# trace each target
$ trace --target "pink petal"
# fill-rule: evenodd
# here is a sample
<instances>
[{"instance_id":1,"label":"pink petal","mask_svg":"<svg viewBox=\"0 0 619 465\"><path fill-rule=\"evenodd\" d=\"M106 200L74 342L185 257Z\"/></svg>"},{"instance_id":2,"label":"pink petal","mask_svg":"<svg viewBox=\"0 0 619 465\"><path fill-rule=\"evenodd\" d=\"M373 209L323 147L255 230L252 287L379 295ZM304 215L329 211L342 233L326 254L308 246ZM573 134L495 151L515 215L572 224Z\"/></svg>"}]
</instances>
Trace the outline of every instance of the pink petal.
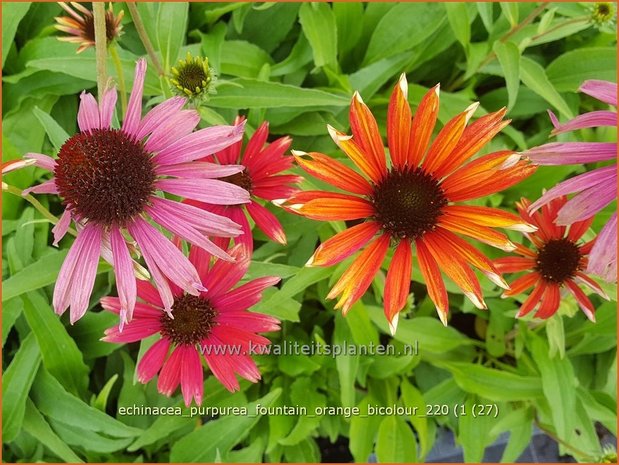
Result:
<instances>
[{"instance_id":1,"label":"pink petal","mask_svg":"<svg viewBox=\"0 0 619 465\"><path fill-rule=\"evenodd\" d=\"M213 204L226 205L236 205L250 202L250 196L248 192L240 187L224 181L208 179L162 179L157 181L157 188L175 195Z\"/></svg>"},{"instance_id":2,"label":"pink petal","mask_svg":"<svg viewBox=\"0 0 619 465\"><path fill-rule=\"evenodd\" d=\"M162 309L155 307L152 304L139 302L135 304L134 313L135 318L144 319L150 319L159 321L164 313ZM101 306L106 310L116 314L120 314L123 308L120 299L117 297L107 296L100 299Z\"/></svg>"},{"instance_id":3,"label":"pink petal","mask_svg":"<svg viewBox=\"0 0 619 465\"><path fill-rule=\"evenodd\" d=\"M99 110L100 114L100 128L107 128L111 127L112 120L117 100L117 92L115 87L107 89L104 93Z\"/></svg>"},{"instance_id":4,"label":"pink petal","mask_svg":"<svg viewBox=\"0 0 619 465\"><path fill-rule=\"evenodd\" d=\"M231 357L228 355L218 355L214 349L211 353L205 352L204 355L208 365L214 375L228 391L233 392L240 390L240 386L236 377L232 364Z\"/></svg>"},{"instance_id":5,"label":"pink petal","mask_svg":"<svg viewBox=\"0 0 619 465\"><path fill-rule=\"evenodd\" d=\"M45 169L49 171L54 171L57 165L56 160L46 155L41 154L37 153L26 153L24 156L25 159L35 160L35 166Z\"/></svg>"},{"instance_id":6,"label":"pink petal","mask_svg":"<svg viewBox=\"0 0 619 465\"><path fill-rule=\"evenodd\" d=\"M617 197L616 177L601 182L596 185L581 192L567 202L559 211L555 222L559 225L568 225L589 218L602 209Z\"/></svg>"},{"instance_id":7,"label":"pink petal","mask_svg":"<svg viewBox=\"0 0 619 465\"><path fill-rule=\"evenodd\" d=\"M617 115L615 112L607 111L594 111L580 115L564 124L560 124L552 111L548 110L552 122L555 129L552 132L554 135L579 129L605 126L609 126L613 127L617 126Z\"/></svg>"},{"instance_id":8,"label":"pink petal","mask_svg":"<svg viewBox=\"0 0 619 465\"><path fill-rule=\"evenodd\" d=\"M186 99L182 97L173 97L156 106L150 111L147 113L140 123L136 137L137 140L141 140L151 133L157 128L165 124L170 116L180 111L186 102Z\"/></svg>"},{"instance_id":9,"label":"pink petal","mask_svg":"<svg viewBox=\"0 0 619 465\"><path fill-rule=\"evenodd\" d=\"M168 147L175 142L191 133L198 124L200 120L200 115L194 110L184 110L175 113L168 117L164 124L159 126L153 130L145 145L146 152L160 152ZM155 155L152 160L156 163L160 162Z\"/></svg>"},{"instance_id":10,"label":"pink petal","mask_svg":"<svg viewBox=\"0 0 619 465\"><path fill-rule=\"evenodd\" d=\"M225 177L241 172L246 168L242 165L219 165L207 162L194 161L173 165L162 165L156 167L156 174L182 178L200 178L209 179Z\"/></svg>"},{"instance_id":11,"label":"pink petal","mask_svg":"<svg viewBox=\"0 0 619 465\"><path fill-rule=\"evenodd\" d=\"M117 343L129 343L138 342L160 331L160 322L155 319L138 319L136 318L124 326L121 333L120 326L115 326L106 330L105 335L101 340L106 342Z\"/></svg>"},{"instance_id":12,"label":"pink petal","mask_svg":"<svg viewBox=\"0 0 619 465\"><path fill-rule=\"evenodd\" d=\"M212 255L203 249L202 248L193 246L194 247L190 247L189 254L189 259L191 263L195 266L198 273L202 283L206 277L208 273L209 268Z\"/></svg>"},{"instance_id":13,"label":"pink petal","mask_svg":"<svg viewBox=\"0 0 619 465\"><path fill-rule=\"evenodd\" d=\"M180 347L176 347L169 358L164 364L159 376L157 387L159 392L167 396L171 396L180 383L181 373L181 369L183 353L180 349Z\"/></svg>"},{"instance_id":14,"label":"pink petal","mask_svg":"<svg viewBox=\"0 0 619 465\"><path fill-rule=\"evenodd\" d=\"M617 155L617 147L616 143L593 142L567 142L565 143L550 143L529 150L523 153L524 156L530 158L533 163L541 165L562 165L590 163L614 159Z\"/></svg>"},{"instance_id":15,"label":"pink petal","mask_svg":"<svg viewBox=\"0 0 619 465\"><path fill-rule=\"evenodd\" d=\"M65 209L57 224L52 228L52 233L54 237L53 245L57 246L60 240L64 237L66 233L69 228L71 221L71 213L69 209Z\"/></svg>"},{"instance_id":16,"label":"pink petal","mask_svg":"<svg viewBox=\"0 0 619 465\"><path fill-rule=\"evenodd\" d=\"M144 384L151 380L161 369L169 350L170 342L167 338L162 338L153 344L143 355L137 366L137 378L139 382Z\"/></svg>"},{"instance_id":17,"label":"pink petal","mask_svg":"<svg viewBox=\"0 0 619 465\"><path fill-rule=\"evenodd\" d=\"M137 293L138 297L149 304L162 309L164 306L160 296L157 290L150 282L143 280L136 280L137 289Z\"/></svg>"},{"instance_id":18,"label":"pink petal","mask_svg":"<svg viewBox=\"0 0 619 465\"><path fill-rule=\"evenodd\" d=\"M617 173L617 167L615 165L596 169L592 171L581 174L560 183L543 194L541 198L531 204L528 211L531 213L553 200L567 194L579 192L599 184L607 180L612 178L616 179Z\"/></svg>"},{"instance_id":19,"label":"pink petal","mask_svg":"<svg viewBox=\"0 0 619 465\"><path fill-rule=\"evenodd\" d=\"M94 129L100 128L100 119L98 105L93 95L84 91L80 94L80 104L77 117L79 127L81 132L88 132Z\"/></svg>"},{"instance_id":20,"label":"pink petal","mask_svg":"<svg viewBox=\"0 0 619 465\"><path fill-rule=\"evenodd\" d=\"M606 282L615 282L617 278L617 213L614 213L608 222L603 228L598 236L589 256L589 262L587 272L596 274L603 278Z\"/></svg>"},{"instance_id":21,"label":"pink petal","mask_svg":"<svg viewBox=\"0 0 619 465\"><path fill-rule=\"evenodd\" d=\"M241 161L246 165L251 164L251 161L260 155L260 153L266 142L269 134L269 125L267 121L265 121L259 126L249 140L244 152L244 154Z\"/></svg>"},{"instance_id":22,"label":"pink petal","mask_svg":"<svg viewBox=\"0 0 619 465\"><path fill-rule=\"evenodd\" d=\"M164 236L157 230L143 219L138 217L133 222L128 225L128 230L137 242L143 254L146 261L154 264L156 268L166 276L173 282L192 295L199 295L199 290L204 290L194 266L189 261L178 248L177 248Z\"/></svg>"},{"instance_id":23,"label":"pink petal","mask_svg":"<svg viewBox=\"0 0 619 465\"><path fill-rule=\"evenodd\" d=\"M274 214L261 205L256 202L252 201L246 207L250 215L253 219L258 227L271 239L284 245L287 243L285 234L281 224Z\"/></svg>"},{"instance_id":24,"label":"pink petal","mask_svg":"<svg viewBox=\"0 0 619 465\"><path fill-rule=\"evenodd\" d=\"M143 89L147 66L145 59L139 59L136 64L133 88L130 97L125 118L122 125L122 129L125 133L135 137L136 136L140 125L142 106Z\"/></svg>"},{"instance_id":25,"label":"pink petal","mask_svg":"<svg viewBox=\"0 0 619 465\"><path fill-rule=\"evenodd\" d=\"M160 152L153 158L153 162L157 164L175 164L190 161L207 156L219 151L232 144L241 140L243 136L244 126L244 122L235 126L216 126L202 129L186 136L173 143Z\"/></svg>"},{"instance_id":26,"label":"pink petal","mask_svg":"<svg viewBox=\"0 0 619 465\"><path fill-rule=\"evenodd\" d=\"M586 80L581 86L579 90L601 101L610 105L617 106L617 84L612 82L600 80Z\"/></svg>"},{"instance_id":27,"label":"pink petal","mask_svg":"<svg viewBox=\"0 0 619 465\"><path fill-rule=\"evenodd\" d=\"M223 165L230 164L234 164L239 163L241 155L242 143L242 138L240 140L218 152L214 156L219 163ZM237 126L245 121L245 116L237 116L234 121L234 125Z\"/></svg>"},{"instance_id":28,"label":"pink petal","mask_svg":"<svg viewBox=\"0 0 619 465\"><path fill-rule=\"evenodd\" d=\"M229 312L238 312L246 310L257 303L261 299L262 291L268 287L276 285L282 278L268 276L255 279L242 285L235 289L221 295L210 298L214 306L220 309L221 318Z\"/></svg>"},{"instance_id":29,"label":"pink petal","mask_svg":"<svg viewBox=\"0 0 619 465\"><path fill-rule=\"evenodd\" d=\"M46 181L40 184L23 190L21 195L25 196L31 193L40 194L58 194L58 189L55 182L55 178Z\"/></svg>"},{"instance_id":30,"label":"pink petal","mask_svg":"<svg viewBox=\"0 0 619 465\"><path fill-rule=\"evenodd\" d=\"M227 311L220 314L218 318L218 323L222 325L240 327L252 332L265 332L278 331L280 328L279 321L275 318L271 316L257 313L253 313L245 311Z\"/></svg>"},{"instance_id":31,"label":"pink petal","mask_svg":"<svg viewBox=\"0 0 619 465\"><path fill-rule=\"evenodd\" d=\"M183 345L176 349L182 351L180 381L181 379L181 388L184 400L186 406L189 407L193 398L195 398L196 404L200 405L202 403L203 391L203 369L197 349L192 346Z\"/></svg>"},{"instance_id":32,"label":"pink petal","mask_svg":"<svg viewBox=\"0 0 619 465\"><path fill-rule=\"evenodd\" d=\"M135 307L137 294L136 281L133 270L133 263L126 243L120 231L117 227L112 227L110 234L111 247L114 261L114 270L119 297L121 303L120 322L129 322L133 317L133 311Z\"/></svg>"},{"instance_id":33,"label":"pink petal","mask_svg":"<svg viewBox=\"0 0 619 465\"><path fill-rule=\"evenodd\" d=\"M230 251L230 255L236 259L236 262L230 262L219 260L212 267L203 283L208 290L209 298L214 298L232 288L235 284L239 282L246 273L250 263L250 256L251 252L241 245L237 245Z\"/></svg>"},{"instance_id":34,"label":"pink petal","mask_svg":"<svg viewBox=\"0 0 619 465\"><path fill-rule=\"evenodd\" d=\"M290 137L282 137L269 144L260 154L260 156L244 161L244 163L252 173L256 180L265 176L269 176L291 168L295 159L291 156L283 156L289 150L292 140Z\"/></svg>"}]
</instances>

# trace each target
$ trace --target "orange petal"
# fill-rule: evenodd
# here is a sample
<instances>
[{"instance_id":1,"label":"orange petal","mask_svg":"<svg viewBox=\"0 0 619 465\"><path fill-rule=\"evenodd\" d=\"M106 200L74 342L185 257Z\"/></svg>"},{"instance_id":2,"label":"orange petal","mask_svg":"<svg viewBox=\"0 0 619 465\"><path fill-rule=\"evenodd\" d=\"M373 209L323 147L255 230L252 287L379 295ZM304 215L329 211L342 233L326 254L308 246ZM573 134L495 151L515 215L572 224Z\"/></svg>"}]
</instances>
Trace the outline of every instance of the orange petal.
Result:
<instances>
[{"instance_id":1,"label":"orange petal","mask_svg":"<svg viewBox=\"0 0 619 465\"><path fill-rule=\"evenodd\" d=\"M515 243L516 248L512 251L517 254L522 255L521 256L535 259L537 257L537 253L526 247L521 244Z\"/></svg>"},{"instance_id":2,"label":"orange petal","mask_svg":"<svg viewBox=\"0 0 619 465\"><path fill-rule=\"evenodd\" d=\"M426 93L418 105L417 110L413 119L409 141L408 165L414 167L419 165L428 147L429 142L435 126L439 108L439 99L440 85L436 85Z\"/></svg>"},{"instance_id":3,"label":"orange petal","mask_svg":"<svg viewBox=\"0 0 619 465\"><path fill-rule=\"evenodd\" d=\"M376 184L383 178L385 173L376 167L372 162L371 157L352 137L338 131L328 125L327 128L330 135L333 140L338 146L353 162L358 168Z\"/></svg>"},{"instance_id":4,"label":"orange petal","mask_svg":"<svg viewBox=\"0 0 619 465\"><path fill-rule=\"evenodd\" d=\"M596 293L605 299L609 301L609 298L605 291L599 286L600 285L584 273L580 271L577 271L574 278L575 281L587 286Z\"/></svg>"},{"instance_id":5,"label":"orange petal","mask_svg":"<svg viewBox=\"0 0 619 465\"><path fill-rule=\"evenodd\" d=\"M333 193L329 193L329 196L311 200L304 204L296 204L290 203L289 207L291 210L308 218L324 221L344 221L367 218L375 214L374 207L369 201L357 197L340 194L336 197Z\"/></svg>"},{"instance_id":6,"label":"orange petal","mask_svg":"<svg viewBox=\"0 0 619 465\"><path fill-rule=\"evenodd\" d=\"M354 139L362 149L370 158L370 162L376 171L380 173L382 178L387 172L386 163L386 159L383 142L376 121L369 108L364 103L359 93L354 93L350 109L350 122L352 134Z\"/></svg>"},{"instance_id":7,"label":"orange petal","mask_svg":"<svg viewBox=\"0 0 619 465\"><path fill-rule=\"evenodd\" d=\"M391 95L388 111L387 122L387 131L389 150L393 167L402 168L406 163L409 150L409 139L411 134L412 118L411 110L407 100L408 86L405 74L402 74Z\"/></svg>"},{"instance_id":8,"label":"orange petal","mask_svg":"<svg viewBox=\"0 0 619 465\"><path fill-rule=\"evenodd\" d=\"M452 232L462 234L503 250L508 251L513 251L516 247L508 238L505 234L496 231L486 226L482 226L466 218L451 216L447 208L438 220L438 225Z\"/></svg>"},{"instance_id":9,"label":"orange petal","mask_svg":"<svg viewBox=\"0 0 619 465\"><path fill-rule=\"evenodd\" d=\"M373 221L369 221L357 225L337 234L321 244L307 263L307 266L329 266L340 262L353 254L369 242L380 228L379 224Z\"/></svg>"},{"instance_id":10,"label":"orange petal","mask_svg":"<svg viewBox=\"0 0 619 465\"><path fill-rule=\"evenodd\" d=\"M558 309L560 302L560 293L559 286L555 284L547 284L545 291L541 300L541 304L538 310L535 315L536 318L546 319L550 317L555 314Z\"/></svg>"},{"instance_id":11,"label":"orange petal","mask_svg":"<svg viewBox=\"0 0 619 465\"><path fill-rule=\"evenodd\" d=\"M496 268L502 273L511 273L525 271L534 269L536 264L534 258L518 257L504 257L494 261Z\"/></svg>"},{"instance_id":12,"label":"orange petal","mask_svg":"<svg viewBox=\"0 0 619 465\"><path fill-rule=\"evenodd\" d=\"M507 109L504 108L496 112L485 115L481 117L469 126L465 130L458 144L451 153L450 157L439 168L436 173L439 178L447 175L462 165L463 163L474 155L499 132L511 122L508 120L502 121Z\"/></svg>"},{"instance_id":13,"label":"orange petal","mask_svg":"<svg viewBox=\"0 0 619 465\"><path fill-rule=\"evenodd\" d=\"M589 320L595 322L595 308L590 300L584 292L580 289L576 283L571 280L567 280L566 284L569 290L577 301L581 309L585 314Z\"/></svg>"},{"instance_id":14,"label":"orange petal","mask_svg":"<svg viewBox=\"0 0 619 465\"><path fill-rule=\"evenodd\" d=\"M569 239L575 242L579 240L586 232L590 228L592 223L596 216L593 216L588 219L571 224L569 229L568 236Z\"/></svg>"},{"instance_id":15,"label":"orange petal","mask_svg":"<svg viewBox=\"0 0 619 465\"><path fill-rule=\"evenodd\" d=\"M472 105L466 110L447 122L441 130L433 142L426 157L423 162L423 167L425 171L436 175L437 179L442 178L438 174L438 169L446 163L451 156L453 150L458 143L464 131L465 127L473 112L480 104Z\"/></svg>"},{"instance_id":16,"label":"orange petal","mask_svg":"<svg viewBox=\"0 0 619 465\"><path fill-rule=\"evenodd\" d=\"M525 291L536 284L541 278L538 272L533 272L522 276L517 279L510 285L510 289L506 291L502 294L502 297L505 297L517 295Z\"/></svg>"},{"instance_id":17,"label":"orange petal","mask_svg":"<svg viewBox=\"0 0 619 465\"><path fill-rule=\"evenodd\" d=\"M386 254L391 238L387 235L382 235L369 245L353 262L350 267L346 270L327 296L328 300L334 298L341 294L335 308L342 308L343 313L346 314L357 300L359 300L369 287L376 274L379 270Z\"/></svg>"},{"instance_id":18,"label":"orange petal","mask_svg":"<svg viewBox=\"0 0 619 465\"><path fill-rule=\"evenodd\" d=\"M472 161L448 176L443 181L441 186L447 193L460 190L473 184L481 178L484 179L493 175L495 171L505 164L514 164L520 160L520 156L511 151L499 151L481 157Z\"/></svg>"},{"instance_id":19,"label":"orange petal","mask_svg":"<svg viewBox=\"0 0 619 465\"><path fill-rule=\"evenodd\" d=\"M455 217L459 217L468 219L482 226L506 228L522 232L535 232L537 228L528 224L518 216L495 208L480 206L456 205L450 206L444 208L451 215Z\"/></svg>"},{"instance_id":20,"label":"orange petal","mask_svg":"<svg viewBox=\"0 0 619 465\"><path fill-rule=\"evenodd\" d=\"M397 247L387 273L384 296L384 309L386 317L389 322L392 335L394 334L397 327L397 314L404 308L409 293L412 269L412 249L410 241L402 240Z\"/></svg>"},{"instance_id":21,"label":"orange petal","mask_svg":"<svg viewBox=\"0 0 619 465\"><path fill-rule=\"evenodd\" d=\"M540 302L543 295L547 286L544 282L540 280L531 293L523 303L520 308L516 316L518 318L520 318L531 312Z\"/></svg>"},{"instance_id":22,"label":"orange petal","mask_svg":"<svg viewBox=\"0 0 619 465\"><path fill-rule=\"evenodd\" d=\"M433 233L428 233L421 239L428 247L428 249L438 263L440 268L463 292L473 303L477 308L486 309L487 307L484 301L479 281L464 259L452 245L449 241L442 240L441 237Z\"/></svg>"},{"instance_id":23,"label":"orange petal","mask_svg":"<svg viewBox=\"0 0 619 465\"><path fill-rule=\"evenodd\" d=\"M354 171L338 161L326 155L316 152L307 153L293 150L292 152L297 163L308 173L338 188L354 193L362 195L370 195L372 192L372 187L364 178Z\"/></svg>"},{"instance_id":24,"label":"orange petal","mask_svg":"<svg viewBox=\"0 0 619 465\"><path fill-rule=\"evenodd\" d=\"M449 309L448 296L438 265L423 242L423 240L416 241L418 263L422 275L426 283L429 297L435 305L438 314L443 324L447 326L447 317Z\"/></svg>"}]
</instances>

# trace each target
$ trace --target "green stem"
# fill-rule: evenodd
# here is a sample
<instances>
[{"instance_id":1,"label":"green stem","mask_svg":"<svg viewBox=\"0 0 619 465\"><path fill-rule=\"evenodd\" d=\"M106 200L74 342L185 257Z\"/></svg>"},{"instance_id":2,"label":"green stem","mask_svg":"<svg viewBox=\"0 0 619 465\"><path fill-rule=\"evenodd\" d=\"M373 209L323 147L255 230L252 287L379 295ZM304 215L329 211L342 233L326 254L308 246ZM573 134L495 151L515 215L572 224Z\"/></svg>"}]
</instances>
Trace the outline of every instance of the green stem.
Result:
<instances>
[{"instance_id":1,"label":"green stem","mask_svg":"<svg viewBox=\"0 0 619 465\"><path fill-rule=\"evenodd\" d=\"M159 61L146 31L135 3L131 2L127 2L126 4L128 8L137 32L152 62L160 76L165 76L165 71Z\"/></svg>"},{"instance_id":2,"label":"green stem","mask_svg":"<svg viewBox=\"0 0 619 465\"><path fill-rule=\"evenodd\" d=\"M59 219L54 215L45 207L34 197L30 194L24 195L22 190L14 186L3 183L2 190L24 199L28 202L48 220L54 225L58 223ZM69 227L68 232L76 237L77 233L74 229L70 228Z\"/></svg>"},{"instance_id":3,"label":"green stem","mask_svg":"<svg viewBox=\"0 0 619 465\"><path fill-rule=\"evenodd\" d=\"M116 71L118 78L118 83L120 91L121 101L122 115L126 114L127 104L126 86L124 76L123 70L119 55L116 46L112 43L109 48L110 54L114 63Z\"/></svg>"},{"instance_id":4,"label":"green stem","mask_svg":"<svg viewBox=\"0 0 619 465\"><path fill-rule=\"evenodd\" d=\"M95 37L96 64L98 93L99 99L101 99L105 90L107 82L107 72L106 68L107 50L107 41L105 15L105 4L102 2L93 2L93 9Z\"/></svg>"}]
</instances>

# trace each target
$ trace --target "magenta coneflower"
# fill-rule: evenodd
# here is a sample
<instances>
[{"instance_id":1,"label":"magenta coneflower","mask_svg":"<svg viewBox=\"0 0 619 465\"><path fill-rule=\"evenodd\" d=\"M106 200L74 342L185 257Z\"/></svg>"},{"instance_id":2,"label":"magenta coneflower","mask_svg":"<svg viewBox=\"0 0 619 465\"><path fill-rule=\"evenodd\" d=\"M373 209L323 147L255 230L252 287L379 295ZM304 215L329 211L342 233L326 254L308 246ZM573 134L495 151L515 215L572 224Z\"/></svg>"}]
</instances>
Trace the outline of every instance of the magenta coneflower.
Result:
<instances>
[{"instance_id":1,"label":"magenta coneflower","mask_svg":"<svg viewBox=\"0 0 619 465\"><path fill-rule=\"evenodd\" d=\"M54 173L54 178L23 192L59 194L66 208L53 232L55 245L64 236L73 218L79 233L62 266L54 290L53 305L56 313L61 314L69 307L71 324L82 317L86 311L94 283L99 256L109 259L114 266L119 297L122 304L121 321L130 321L136 298L136 289L131 257L127 243L127 234L135 240L157 285L165 308L171 309L175 299L167 279L196 297L203 288L196 269L180 251L157 229L147 221L147 216L171 232L219 257L232 260L228 254L214 245L205 235L220 236L235 236L241 232L238 226L227 218L156 195L163 191L179 196L219 204L240 204L249 201L249 193L240 187L213 179L237 173L243 167L223 166L193 160L222 149L242 138L243 125L211 127L192 133L200 118L196 111L182 110L186 99L178 97L164 101L141 119L142 94L147 62L140 60L137 64L134 85L121 129L112 128L111 123L117 97L115 88L106 90L99 106L92 94L82 93L78 116L79 132L68 139L60 149L57 160L38 153L28 153L24 158L36 160L36 165Z\"/></svg>"},{"instance_id":2,"label":"magenta coneflower","mask_svg":"<svg viewBox=\"0 0 619 465\"><path fill-rule=\"evenodd\" d=\"M530 207L531 213L556 198L569 194L576 193L559 211L556 220L557 225L567 225L590 218L617 198L617 165L604 166L562 182L548 191ZM617 144L612 142L566 142L564 143L550 143L532 149L523 154L537 164L544 165L564 165L600 162L617 159ZM600 233L589 257L589 265L587 271L598 275L607 281L617 280L617 216L616 211ZM564 124L560 124L554 114L550 112L551 119L555 128L552 133L556 134L579 129L606 126L615 127L617 123L617 111L594 111L583 114ZM595 80L588 80L580 87L581 91L609 105L617 106L617 85L611 82Z\"/></svg>"},{"instance_id":3,"label":"magenta coneflower","mask_svg":"<svg viewBox=\"0 0 619 465\"><path fill-rule=\"evenodd\" d=\"M197 247L191 247L189 258L198 270L203 284L208 290L195 295L187 293L170 283L174 290L174 302L170 313L166 312L163 303L155 289L146 281L137 281L138 295L144 303L136 303L134 320L126 324L122 332L118 326L106 330L103 340L108 342L127 343L136 342L158 333L162 337L144 354L137 367L138 380L146 384L159 372L158 391L169 397L180 384L185 403L188 407L193 399L201 405L203 392L203 369L200 355L202 354L215 377L230 391L240 390L236 374L252 382L256 382L262 377L250 354L262 353L270 341L257 333L279 331L279 321L271 316L249 312L249 308L259 302L263 290L279 282L279 277L264 277L253 280L233 289L246 273L250 262L249 252L241 245L237 245L230 253L238 260L234 263L218 260L210 267L211 256ZM106 297L101 300L102 307L118 314L122 305L117 297Z\"/></svg>"},{"instance_id":4,"label":"magenta coneflower","mask_svg":"<svg viewBox=\"0 0 619 465\"><path fill-rule=\"evenodd\" d=\"M294 157L285 155L293 141L288 137L282 137L267 145L269 127L268 122L264 122L257 129L242 152L242 140L217 153L212 157L205 158L206 161L214 161L222 165L244 166L244 170L221 180L241 187L249 191L251 195L251 201L245 205L230 205L222 206L193 203L214 213L227 216L240 225L244 233L234 240L245 245L250 249L254 248L250 224L245 215L246 211L261 230L271 239L282 244L286 244L286 236L280 222L271 212L258 202L259 199L268 201L285 200L298 190L294 185L303 178L294 175L278 174L291 168L294 162ZM236 117L235 126L244 123L244 118Z\"/></svg>"}]
</instances>

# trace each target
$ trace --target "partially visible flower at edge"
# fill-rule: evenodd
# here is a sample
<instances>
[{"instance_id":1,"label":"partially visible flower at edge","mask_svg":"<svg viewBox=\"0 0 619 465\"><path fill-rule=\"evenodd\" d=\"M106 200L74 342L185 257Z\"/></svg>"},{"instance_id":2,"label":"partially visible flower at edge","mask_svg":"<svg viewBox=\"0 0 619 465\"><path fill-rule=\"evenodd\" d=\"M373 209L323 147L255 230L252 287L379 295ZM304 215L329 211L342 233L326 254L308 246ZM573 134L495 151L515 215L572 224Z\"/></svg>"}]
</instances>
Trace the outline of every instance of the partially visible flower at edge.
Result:
<instances>
[{"instance_id":1,"label":"partially visible flower at edge","mask_svg":"<svg viewBox=\"0 0 619 465\"><path fill-rule=\"evenodd\" d=\"M55 28L70 35L66 36L59 36L58 40L79 44L77 51L79 53L95 45L94 19L93 12L88 9L78 2L57 2L71 17L61 16L55 18L56 23ZM120 36L122 29L121 22L125 12L122 10L115 16L111 1L105 15L107 45Z\"/></svg>"},{"instance_id":2,"label":"partially visible flower at edge","mask_svg":"<svg viewBox=\"0 0 619 465\"><path fill-rule=\"evenodd\" d=\"M208 290L196 295L188 294L170 283L174 290L174 302L171 314L167 313L158 294L151 284L145 281L137 281L138 295L142 301L136 304L134 319L126 325L122 331L117 326L107 329L102 340L115 343L128 343L140 341L157 333L161 337L145 352L137 367L138 381L146 383L159 373L157 386L160 393L170 397L180 383L185 404L189 406L193 398L197 404L201 404L203 395L203 369L200 355L203 355L214 376L231 392L240 390L236 374L252 382L258 382L262 376L251 356L251 352L262 353L270 341L257 333L279 331L279 321L271 316L247 311L260 301L262 290L279 283L280 277L260 277L233 289L246 273L250 263L249 251L241 245L237 245L229 253L237 259L235 263L218 260L210 267L211 255L196 246L190 248L189 259L199 271L201 281ZM121 304L117 297L106 297L100 300L104 309L119 314Z\"/></svg>"},{"instance_id":3,"label":"partially visible flower at edge","mask_svg":"<svg viewBox=\"0 0 619 465\"><path fill-rule=\"evenodd\" d=\"M249 201L249 194L242 188L214 179L236 173L242 168L195 161L206 153L219 151L242 138L244 125L211 127L192 132L201 118L195 110L182 110L185 98L171 98L152 109L145 117L141 117L143 88L147 63L142 58L136 65L135 82L121 129L110 127L118 94L115 88L107 88L99 105L91 94L83 92L77 117L80 132L69 138L60 149L57 160L39 153L27 153L24 158L35 160L36 166L55 173L53 178L23 191L24 195L30 193L59 194L66 208L53 230L55 246L66 233L73 219L78 235L61 268L54 288L53 305L56 314L62 314L70 306L70 320L73 324L86 312L93 287L100 255L113 265L121 305L121 324L131 320L136 298L136 288L131 257L126 241L127 234L133 237L159 290L165 308L170 309L175 302L169 280L196 297L203 288L194 265L157 229L146 220L148 216L164 228L219 257L228 260L233 259L208 239L207 235L232 237L241 233L239 226L227 218L175 201L156 196L157 192L166 192L182 197L222 204L239 204Z\"/></svg>"},{"instance_id":4,"label":"partially visible flower at edge","mask_svg":"<svg viewBox=\"0 0 619 465\"><path fill-rule=\"evenodd\" d=\"M251 200L248 204L219 206L191 201L187 203L204 208L214 213L228 217L240 225L244 233L234 240L238 243L245 244L248 248L253 249L253 239L250 225L245 215L245 210L260 229L271 239L281 244L286 244L286 235L277 217L257 200L280 201L287 199L299 190L295 185L303 179L299 176L286 174L277 174L291 168L294 162L294 157L285 155L293 141L288 136L282 137L268 144L269 123L264 121L256 130L249 140L243 152L242 149L242 140L203 160L218 163L224 166L231 165L235 166L240 165L244 167L242 171L220 180L242 187L251 193ZM221 239L217 244L227 248L227 240ZM237 117L234 124L243 124L245 118Z\"/></svg>"},{"instance_id":5,"label":"partially visible flower at edge","mask_svg":"<svg viewBox=\"0 0 619 465\"><path fill-rule=\"evenodd\" d=\"M451 278L477 308L486 308L479 282L471 267L477 268L499 286L508 287L490 260L457 234L467 236L504 250L512 250L516 247L505 235L492 228L499 227L518 230L531 230L531 226L515 215L495 208L452 204L486 196L510 187L530 175L536 169L510 151L495 152L465 163L510 122L503 120L505 109L484 116L467 126L478 104L474 104L445 124L432 143L430 141L437 118L439 103L439 86L432 88L423 98L413 119L407 99L408 84L403 74L391 95L387 119L387 134L391 163L388 167L382 139L373 115L357 92L353 97L350 112L352 137L329 127L329 132L334 141L364 175L359 174L333 158L320 153L293 152L299 165L317 178L354 195L323 191L306 191L293 195L284 205L293 212L313 219L325 221L363 221L322 243L308 262L309 266L328 266L339 263L367 245L346 270L326 297L339 299L335 307L346 313L366 291L380 268L390 246L396 247L387 274L384 295L384 309L392 334L396 331L399 312L404 308L409 291L412 269L412 246L416 247L419 267L442 322L447 325L448 298L441 271Z\"/></svg>"},{"instance_id":6,"label":"partially visible flower at edge","mask_svg":"<svg viewBox=\"0 0 619 465\"><path fill-rule=\"evenodd\" d=\"M567 201L558 213L555 221L560 225L568 225L592 217L617 198L617 163L611 165L597 168L564 181L549 190L530 206L530 212L534 211L556 198L569 194L576 193L574 197ZM541 165L566 165L591 163L617 160L617 142L565 142L547 144L525 151L522 156L528 157L533 163ZM591 252L587 271L598 275L607 281L617 281L617 215L615 211L600 232L596 243ZM607 126L612 127L617 125L617 112L604 110L585 113L561 125L553 113L549 112L554 127L553 134L558 134L579 129ZM608 81L588 80L582 84L579 90L611 106L617 107L617 84Z\"/></svg>"},{"instance_id":7,"label":"partially visible flower at edge","mask_svg":"<svg viewBox=\"0 0 619 465\"><path fill-rule=\"evenodd\" d=\"M524 234L531 241L533 248L528 248L519 244L514 252L521 257L506 257L495 260L496 267L503 273L526 273L512 282L509 289L503 293L503 297L512 297L534 288L520 307L517 317L525 316L540 305L534 317L546 319L557 313L561 299L561 290L566 289L572 294L585 314L591 321L595 321L595 308L585 293L580 289L579 284L586 286L604 298L609 299L600 286L585 273L589 253L594 245L595 239L580 245L580 240L594 219L590 218L567 225L557 225L555 221L557 215L566 203L566 197L557 197L543 206L540 211L529 214L530 202L524 198L516 205L523 220L537 227L537 231Z\"/></svg>"}]
</instances>

